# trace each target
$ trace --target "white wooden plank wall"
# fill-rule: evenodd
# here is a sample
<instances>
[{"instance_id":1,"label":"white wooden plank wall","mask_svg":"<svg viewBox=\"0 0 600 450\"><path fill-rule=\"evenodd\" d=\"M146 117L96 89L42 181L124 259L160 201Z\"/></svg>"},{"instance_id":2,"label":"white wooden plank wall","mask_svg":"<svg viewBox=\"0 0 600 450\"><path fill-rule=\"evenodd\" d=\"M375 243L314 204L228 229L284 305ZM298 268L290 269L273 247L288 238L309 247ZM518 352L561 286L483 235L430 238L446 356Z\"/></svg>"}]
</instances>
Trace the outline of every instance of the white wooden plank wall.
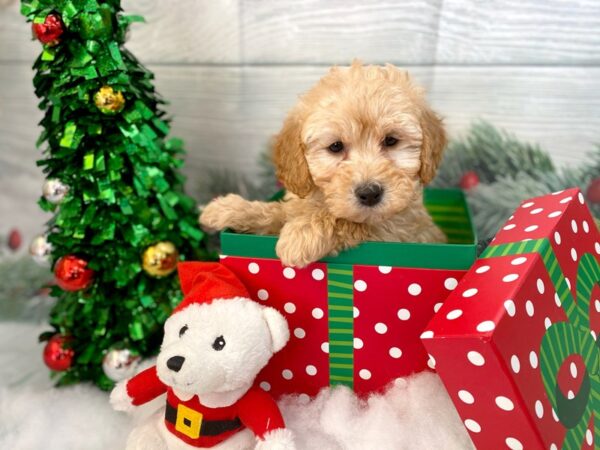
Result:
<instances>
[{"instance_id":1,"label":"white wooden plank wall","mask_svg":"<svg viewBox=\"0 0 600 450\"><path fill-rule=\"evenodd\" d=\"M148 24L134 25L128 47L156 73L158 90L170 101L168 112L174 116L173 133L186 139L188 153L186 170L191 188L206 168L227 166L255 174L257 157L299 94L307 89L333 64L346 64L356 57L370 63L390 62L408 69L427 88L430 101L446 119L451 136L459 136L475 118L486 119L548 149L559 164L575 164L584 161L584 153L600 140L600 1L596 0L255 0L123 0L126 12L145 15ZM30 40L30 30L19 13L17 0L0 0L0 234L15 225L30 235L41 229L44 218L35 205L43 178L34 164L39 155L34 146L41 114L36 108L30 66L39 51L38 43Z\"/></svg>"}]
</instances>

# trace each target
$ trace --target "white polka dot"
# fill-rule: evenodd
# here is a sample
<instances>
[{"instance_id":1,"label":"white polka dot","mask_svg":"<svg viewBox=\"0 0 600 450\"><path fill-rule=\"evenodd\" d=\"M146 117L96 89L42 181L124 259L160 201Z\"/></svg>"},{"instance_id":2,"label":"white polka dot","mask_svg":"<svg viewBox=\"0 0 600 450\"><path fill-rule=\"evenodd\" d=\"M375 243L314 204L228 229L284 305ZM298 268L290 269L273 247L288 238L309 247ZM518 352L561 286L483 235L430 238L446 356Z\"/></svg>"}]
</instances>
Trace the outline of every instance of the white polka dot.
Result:
<instances>
[{"instance_id":1,"label":"white polka dot","mask_svg":"<svg viewBox=\"0 0 600 450\"><path fill-rule=\"evenodd\" d=\"M288 313L288 314L292 314L296 311L296 307L294 303L288 302L284 304L284 311Z\"/></svg>"},{"instance_id":2,"label":"white polka dot","mask_svg":"<svg viewBox=\"0 0 600 450\"><path fill-rule=\"evenodd\" d=\"M463 311L459 309L455 309L447 313L446 318L449 320L454 320L461 316L463 313Z\"/></svg>"},{"instance_id":3,"label":"white polka dot","mask_svg":"<svg viewBox=\"0 0 600 450\"><path fill-rule=\"evenodd\" d=\"M560 245L562 240L561 241L561 236L558 231L555 231L554 235L554 239L556 243L556 244Z\"/></svg>"},{"instance_id":4,"label":"white polka dot","mask_svg":"<svg viewBox=\"0 0 600 450\"><path fill-rule=\"evenodd\" d=\"M489 320L488 321L484 321L478 324L476 328L478 332L487 332L491 331L495 329L495 324L493 321Z\"/></svg>"},{"instance_id":5,"label":"white polka dot","mask_svg":"<svg viewBox=\"0 0 600 450\"><path fill-rule=\"evenodd\" d=\"M324 279L325 275L323 270L318 268L317 268L313 270L311 274L313 279L317 281L320 281Z\"/></svg>"},{"instance_id":6,"label":"white polka dot","mask_svg":"<svg viewBox=\"0 0 600 450\"><path fill-rule=\"evenodd\" d=\"M554 408L551 409L552 413L552 414L554 421L558 423L559 421L559 419L554 409Z\"/></svg>"},{"instance_id":7,"label":"white polka dot","mask_svg":"<svg viewBox=\"0 0 600 450\"><path fill-rule=\"evenodd\" d=\"M545 290L545 285L542 279L540 278L538 278L536 282L538 292L541 294L544 294Z\"/></svg>"},{"instance_id":8,"label":"white polka dot","mask_svg":"<svg viewBox=\"0 0 600 450\"><path fill-rule=\"evenodd\" d=\"M533 303L531 300L527 300L526 305L526 311L529 316L532 317L534 316L534 311L535 311Z\"/></svg>"},{"instance_id":9,"label":"white polka dot","mask_svg":"<svg viewBox=\"0 0 600 450\"><path fill-rule=\"evenodd\" d=\"M413 296L418 296L422 291L422 289L420 285L416 283L413 283L409 285L408 289L408 293Z\"/></svg>"},{"instance_id":10,"label":"white polka dot","mask_svg":"<svg viewBox=\"0 0 600 450\"><path fill-rule=\"evenodd\" d=\"M306 368L306 372L309 376L313 376L317 374L317 370L315 366L313 365L307 365Z\"/></svg>"},{"instance_id":11,"label":"white polka dot","mask_svg":"<svg viewBox=\"0 0 600 450\"><path fill-rule=\"evenodd\" d=\"M358 291L360 292L364 292L367 288L367 283L363 280L356 280L354 284L354 288Z\"/></svg>"},{"instance_id":12,"label":"white polka dot","mask_svg":"<svg viewBox=\"0 0 600 450\"><path fill-rule=\"evenodd\" d=\"M321 345L321 350L325 353L329 353L329 342L323 342Z\"/></svg>"},{"instance_id":13,"label":"white polka dot","mask_svg":"<svg viewBox=\"0 0 600 450\"><path fill-rule=\"evenodd\" d=\"M284 369L282 372L282 377L287 380L291 380L293 377L293 373L292 371L288 369Z\"/></svg>"},{"instance_id":14,"label":"white polka dot","mask_svg":"<svg viewBox=\"0 0 600 450\"><path fill-rule=\"evenodd\" d=\"M596 242L594 246L596 253L600 255L600 242Z\"/></svg>"},{"instance_id":15,"label":"white polka dot","mask_svg":"<svg viewBox=\"0 0 600 450\"><path fill-rule=\"evenodd\" d=\"M575 248L572 248L570 253L571 255L572 260L575 262L579 259L578 258L577 252Z\"/></svg>"},{"instance_id":16,"label":"white polka dot","mask_svg":"<svg viewBox=\"0 0 600 450\"><path fill-rule=\"evenodd\" d=\"M577 223L574 219L572 220L571 221L571 228L574 234L578 232L578 228Z\"/></svg>"},{"instance_id":17,"label":"white polka dot","mask_svg":"<svg viewBox=\"0 0 600 450\"><path fill-rule=\"evenodd\" d=\"M571 283L568 277L565 277L565 281L569 290L571 290Z\"/></svg>"},{"instance_id":18,"label":"white polka dot","mask_svg":"<svg viewBox=\"0 0 600 450\"><path fill-rule=\"evenodd\" d=\"M478 352L474 351L469 351L467 355L468 360L474 365L477 366L482 366L485 364L485 360L483 356Z\"/></svg>"},{"instance_id":19,"label":"white polka dot","mask_svg":"<svg viewBox=\"0 0 600 450\"><path fill-rule=\"evenodd\" d=\"M229 256L228 255L220 254L219 257L220 260L225 259Z\"/></svg>"},{"instance_id":20,"label":"white polka dot","mask_svg":"<svg viewBox=\"0 0 600 450\"><path fill-rule=\"evenodd\" d=\"M397 347L393 347L389 349L389 354L392 358L397 359L401 357L402 355L402 350Z\"/></svg>"},{"instance_id":21,"label":"white polka dot","mask_svg":"<svg viewBox=\"0 0 600 450\"><path fill-rule=\"evenodd\" d=\"M434 332L430 330L426 330L428 331L425 331L419 336L423 339L428 339L433 338L434 334Z\"/></svg>"},{"instance_id":22,"label":"white polka dot","mask_svg":"<svg viewBox=\"0 0 600 450\"><path fill-rule=\"evenodd\" d=\"M267 290L263 289L259 289L261 290L258 290L257 295L259 299L264 301L268 299L269 298L269 294Z\"/></svg>"},{"instance_id":23,"label":"white polka dot","mask_svg":"<svg viewBox=\"0 0 600 450\"><path fill-rule=\"evenodd\" d=\"M427 363L428 367L435 370L436 366L436 362L435 358L431 355L429 355L429 358Z\"/></svg>"},{"instance_id":24,"label":"white polka dot","mask_svg":"<svg viewBox=\"0 0 600 450\"><path fill-rule=\"evenodd\" d=\"M271 386L270 383L264 381L259 384L260 388L267 392L271 390Z\"/></svg>"},{"instance_id":25,"label":"white polka dot","mask_svg":"<svg viewBox=\"0 0 600 450\"><path fill-rule=\"evenodd\" d=\"M505 226L504 225L503 230L510 230L515 228L517 226L514 224L509 224Z\"/></svg>"},{"instance_id":26,"label":"white polka dot","mask_svg":"<svg viewBox=\"0 0 600 450\"><path fill-rule=\"evenodd\" d=\"M283 271L283 276L287 279L291 279L295 278L296 274L295 270L294 269L290 267L286 267Z\"/></svg>"},{"instance_id":27,"label":"white polka dot","mask_svg":"<svg viewBox=\"0 0 600 450\"><path fill-rule=\"evenodd\" d=\"M581 192L579 192L578 195L578 199L581 205L582 203L582 206L585 202L584 203L584 198Z\"/></svg>"},{"instance_id":28,"label":"white polka dot","mask_svg":"<svg viewBox=\"0 0 600 450\"><path fill-rule=\"evenodd\" d=\"M248 271L253 274L257 274L260 270L260 268L258 264L254 262L252 262L248 264Z\"/></svg>"},{"instance_id":29,"label":"white polka dot","mask_svg":"<svg viewBox=\"0 0 600 450\"><path fill-rule=\"evenodd\" d=\"M380 273L384 274L388 274L392 271L392 267L390 266L379 266L378 269Z\"/></svg>"},{"instance_id":30,"label":"white polka dot","mask_svg":"<svg viewBox=\"0 0 600 450\"><path fill-rule=\"evenodd\" d=\"M529 361L530 359L530 364L533 369L536 369L538 365L538 357L535 351L531 351L530 354Z\"/></svg>"},{"instance_id":31,"label":"white polka dot","mask_svg":"<svg viewBox=\"0 0 600 450\"><path fill-rule=\"evenodd\" d=\"M298 338L299 339L303 339L306 335L306 333L304 329L300 328L295 328L294 331L294 336Z\"/></svg>"},{"instance_id":32,"label":"white polka dot","mask_svg":"<svg viewBox=\"0 0 600 450\"><path fill-rule=\"evenodd\" d=\"M509 449L514 450L523 450L523 446L520 441L515 438L511 437L507 437L505 441Z\"/></svg>"},{"instance_id":33,"label":"white polka dot","mask_svg":"<svg viewBox=\"0 0 600 450\"><path fill-rule=\"evenodd\" d=\"M512 273L514 274L509 274L503 277L502 280L504 282L511 282L516 280L520 277L518 276L520 275Z\"/></svg>"},{"instance_id":34,"label":"white polka dot","mask_svg":"<svg viewBox=\"0 0 600 450\"><path fill-rule=\"evenodd\" d=\"M370 379L372 375L370 371L366 369L361 369L359 372L359 377L364 380L368 380Z\"/></svg>"},{"instance_id":35,"label":"white polka dot","mask_svg":"<svg viewBox=\"0 0 600 450\"><path fill-rule=\"evenodd\" d=\"M456 287L458 283L457 279L452 277L451 278L447 278L444 282L444 285L446 289L450 290L454 290Z\"/></svg>"},{"instance_id":36,"label":"white polka dot","mask_svg":"<svg viewBox=\"0 0 600 450\"><path fill-rule=\"evenodd\" d=\"M484 265L479 267L475 270L476 273L481 274L486 272L490 270L490 266L488 265Z\"/></svg>"},{"instance_id":37,"label":"white polka dot","mask_svg":"<svg viewBox=\"0 0 600 450\"><path fill-rule=\"evenodd\" d=\"M363 348L364 344L362 340L363 339L358 338L354 338L353 341L353 346L355 349L359 349Z\"/></svg>"},{"instance_id":38,"label":"white polka dot","mask_svg":"<svg viewBox=\"0 0 600 450\"><path fill-rule=\"evenodd\" d=\"M590 228L588 223L585 219L582 223L582 228L583 230L586 234L589 233Z\"/></svg>"},{"instance_id":39,"label":"white polka dot","mask_svg":"<svg viewBox=\"0 0 600 450\"><path fill-rule=\"evenodd\" d=\"M384 334L387 332L388 328L384 323L380 322L375 325L375 331L379 334Z\"/></svg>"},{"instance_id":40,"label":"white polka dot","mask_svg":"<svg viewBox=\"0 0 600 450\"><path fill-rule=\"evenodd\" d=\"M318 319L320 319L324 317L324 313L322 309L320 308L315 308L312 310L312 314L313 318Z\"/></svg>"},{"instance_id":41,"label":"white polka dot","mask_svg":"<svg viewBox=\"0 0 600 450\"><path fill-rule=\"evenodd\" d=\"M586 432L586 441L589 446L592 446L593 442L593 435L591 430L589 429L587 429Z\"/></svg>"},{"instance_id":42,"label":"white polka dot","mask_svg":"<svg viewBox=\"0 0 600 450\"><path fill-rule=\"evenodd\" d=\"M520 265L526 262L527 260L527 258L525 257L520 257L513 259L511 262L512 265Z\"/></svg>"},{"instance_id":43,"label":"white polka dot","mask_svg":"<svg viewBox=\"0 0 600 450\"><path fill-rule=\"evenodd\" d=\"M544 408L542 402L539 400L538 399L535 403L535 411L536 415L539 419L543 418L544 412Z\"/></svg>"},{"instance_id":44,"label":"white polka dot","mask_svg":"<svg viewBox=\"0 0 600 450\"><path fill-rule=\"evenodd\" d=\"M310 396L304 393L302 393L298 395L298 400L301 405L307 405L309 402L310 404Z\"/></svg>"},{"instance_id":45,"label":"white polka dot","mask_svg":"<svg viewBox=\"0 0 600 450\"><path fill-rule=\"evenodd\" d=\"M594 301L596 311L600 313L600 300L598 299L596 299L595 302Z\"/></svg>"},{"instance_id":46,"label":"white polka dot","mask_svg":"<svg viewBox=\"0 0 600 450\"><path fill-rule=\"evenodd\" d=\"M550 318L548 317L546 317L544 321L544 325L546 330L547 330L552 326L552 322Z\"/></svg>"},{"instance_id":47,"label":"white polka dot","mask_svg":"<svg viewBox=\"0 0 600 450\"><path fill-rule=\"evenodd\" d=\"M506 310L508 314L512 317L514 317L516 313L516 307L514 301L510 299L509 299L504 302L505 311Z\"/></svg>"},{"instance_id":48,"label":"white polka dot","mask_svg":"<svg viewBox=\"0 0 600 450\"><path fill-rule=\"evenodd\" d=\"M462 295L465 299L466 298L472 297L477 294L478 290L479 289L474 288L470 288L470 289L465 290Z\"/></svg>"},{"instance_id":49,"label":"white polka dot","mask_svg":"<svg viewBox=\"0 0 600 450\"><path fill-rule=\"evenodd\" d=\"M557 292L556 294L555 292L554 297L555 303L557 307L561 307L562 303L562 302Z\"/></svg>"},{"instance_id":50,"label":"white polka dot","mask_svg":"<svg viewBox=\"0 0 600 450\"><path fill-rule=\"evenodd\" d=\"M479 433L481 430L481 426L475 421L471 419L466 419L464 422L466 428L470 431L475 433Z\"/></svg>"},{"instance_id":51,"label":"white polka dot","mask_svg":"<svg viewBox=\"0 0 600 450\"><path fill-rule=\"evenodd\" d=\"M461 401L467 404L473 404L475 400L473 396L469 391L465 390L460 390L458 393L458 397L459 397Z\"/></svg>"},{"instance_id":52,"label":"white polka dot","mask_svg":"<svg viewBox=\"0 0 600 450\"><path fill-rule=\"evenodd\" d=\"M526 232L531 232L536 230L540 227L537 225L532 225L527 227L523 230Z\"/></svg>"},{"instance_id":53,"label":"white polka dot","mask_svg":"<svg viewBox=\"0 0 600 450\"><path fill-rule=\"evenodd\" d=\"M553 195L553 196L561 194L561 193L565 191L563 190L558 190L560 191L556 191L550 194Z\"/></svg>"},{"instance_id":54,"label":"white polka dot","mask_svg":"<svg viewBox=\"0 0 600 450\"><path fill-rule=\"evenodd\" d=\"M574 399L575 397L575 393L571 390L569 390L567 394L567 398L570 399Z\"/></svg>"},{"instance_id":55,"label":"white polka dot","mask_svg":"<svg viewBox=\"0 0 600 450\"><path fill-rule=\"evenodd\" d=\"M516 374L520 372L520 370L521 366L520 361L517 355L513 355L511 358L511 367L514 373Z\"/></svg>"},{"instance_id":56,"label":"white polka dot","mask_svg":"<svg viewBox=\"0 0 600 450\"><path fill-rule=\"evenodd\" d=\"M359 309L355 306L353 306L353 318L355 318L359 317L360 313Z\"/></svg>"},{"instance_id":57,"label":"white polka dot","mask_svg":"<svg viewBox=\"0 0 600 450\"><path fill-rule=\"evenodd\" d=\"M559 216L563 213L560 211L555 211L553 212L549 214L548 213L548 218L554 218Z\"/></svg>"},{"instance_id":58,"label":"white polka dot","mask_svg":"<svg viewBox=\"0 0 600 450\"><path fill-rule=\"evenodd\" d=\"M577 364L576 366L575 362L571 362L570 365L570 371L571 375L573 378L577 378L578 373Z\"/></svg>"},{"instance_id":59,"label":"white polka dot","mask_svg":"<svg viewBox=\"0 0 600 450\"><path fill-rule=\"evenodd\" d=\"M522 208L528 208L534 205L534 202L526 202L521 205Z\"/></svg>"},{"instance_id":60,"label":"white polka dot","mask_svg":"<svg viewBox=\"0 0 600 450\"><path fill-rule=\"evenodd\" d=\"M543 208L536 208L532 210L531 209L530 214L534 215L538 214L543 211Z\"/></svg>"},{"instance_id":61,"label":"white polka dot","mask_svg":"<svg viewBox=\"0 0 600 450\"><path fill-rule=\"evenodd\" d=\"M437 313L443 305L443 303L439 302L441 303L436 303L434 306L434 312Z\"/></svg>"},{"instance_id":62,"label":"white polka dot","mask_svg":"<svg viewBox=\"0 0 600 450\"><path fill-rule=\"evenodd\" d=\"M514 403L508 398L504 396L497 396L495 400L496 405L501 409L507 411L512 411L514 408Z\"/></svg>"},{"instance_id":63,"label":"white polka dot","mask_svg":"<svg viewBox=\"0 0 600 450\"><path fill-rule=\"evenodd\" d=\"M560 201L561 204L567 203L572 200L572 197L569 196L569 197L564 198L561 200Z\"/></svg>"},{"instance_id":64,"label":"white polka dot","mask_svg":"<svg viewBox=\"0 0 600 450\"><path fill-rule=\"evenodd\" d=\"M591 335L596 342L597 339L596 334L594 330L592 330L590 331Z\"/></svg>"},{"instance_id":65,"label":"white polka dot","mask_svg":"<svg viewBox=\"0 0 600 450\"><path fill-rule=\"evenodd\" d=\"M409 320L411 315L409 310L407 309L399 309L397 313L399 319L404 321Z\"/></svg>"},{"instance_id":66,"label":"white polka dot","mask_svg":"<svg viewBox=\"0 0 600 450\"><path fill-rule=\"evenodd\" d=\"M554 443L552 443L549 448L549 450L558 450L558 448L556 444Z\"/></svg>"}]
</instances>

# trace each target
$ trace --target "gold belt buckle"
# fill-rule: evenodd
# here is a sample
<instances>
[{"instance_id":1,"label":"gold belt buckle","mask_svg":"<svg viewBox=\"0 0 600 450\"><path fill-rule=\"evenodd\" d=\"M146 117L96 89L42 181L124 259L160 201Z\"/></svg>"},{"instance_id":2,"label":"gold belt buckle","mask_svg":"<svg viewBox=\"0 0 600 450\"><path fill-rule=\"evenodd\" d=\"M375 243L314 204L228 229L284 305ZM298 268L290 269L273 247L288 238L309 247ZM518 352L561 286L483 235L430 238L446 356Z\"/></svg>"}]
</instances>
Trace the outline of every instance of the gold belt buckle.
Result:
<instances>
[{"instance_id":1,"label":"gold belt buckle","mask_svg":"<svg viewBox=\"0 0 600 450\"><path fill-rule=\"evenodd\" d=\"M194 410L180 403L177 408L177 415L175 429L190 438L195 439L199 438L203 416L200 412Z\"/></svg>"}]
</instances>

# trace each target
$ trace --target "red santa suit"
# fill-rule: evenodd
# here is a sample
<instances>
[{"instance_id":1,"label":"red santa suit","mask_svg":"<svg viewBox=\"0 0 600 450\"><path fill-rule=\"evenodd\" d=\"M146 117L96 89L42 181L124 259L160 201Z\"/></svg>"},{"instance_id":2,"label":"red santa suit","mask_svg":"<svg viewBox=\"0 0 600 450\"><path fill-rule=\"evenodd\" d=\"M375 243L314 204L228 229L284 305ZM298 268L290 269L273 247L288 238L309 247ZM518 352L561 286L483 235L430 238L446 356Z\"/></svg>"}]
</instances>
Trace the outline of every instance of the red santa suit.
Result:
<instances>
[{"instance_id":1,"label":"red santa suit","mask_svg":"<svg viewBox=\"0 0 600 450\"><path fill-rule=\"evenodd\" d=\"M140 373L126 383L127 393L132 400L132 404L137 406L147 402L166 392L165 426L170 432L189 445L196 447L212 447L224 441L245 428L249 428L261 440L268 432L285 427L284 421L276 402L266 393L259 388L252 388L233 404L226 407L210 408L203 405L197 395L185 401L178 398L171 388L162 383L158 377L155 365Z\"/></svg>"}]
</instances>

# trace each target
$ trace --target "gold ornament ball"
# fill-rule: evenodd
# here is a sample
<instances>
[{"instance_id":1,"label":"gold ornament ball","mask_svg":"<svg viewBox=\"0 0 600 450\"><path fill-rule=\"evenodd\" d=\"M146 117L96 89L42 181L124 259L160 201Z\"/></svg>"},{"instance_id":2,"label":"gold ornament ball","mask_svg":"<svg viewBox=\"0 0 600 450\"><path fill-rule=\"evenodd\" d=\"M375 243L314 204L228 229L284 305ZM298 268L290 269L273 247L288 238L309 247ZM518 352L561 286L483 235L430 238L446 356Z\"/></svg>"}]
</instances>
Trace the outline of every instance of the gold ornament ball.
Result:
<instances>
[{"instance_id":1,"label":"gold ornament ball","mask_svg":"<svg viewBox=\"0 0 600 450\"><path fill-rule=\"evenodd\" d=\"M125 99L120 91L115 91L111 86L103 86L94 96L94 102L97 108L104 114L115 114L120 112L125 107Z\"/></svg>"},{"instance_id":2,"label":"gold ornament ball","mask_svg":"<svg viewBox=\"0 0 600 450\"><path fill-rule=\"evenodd\" d=\"M163 277L172 273L176 268L179 258L179 254L177 249L173 243L166 241L164 242L159 242L149 247L144 251L142 260L144 271L150 275L156 277Z\"/></svg>"}]
</instances>

